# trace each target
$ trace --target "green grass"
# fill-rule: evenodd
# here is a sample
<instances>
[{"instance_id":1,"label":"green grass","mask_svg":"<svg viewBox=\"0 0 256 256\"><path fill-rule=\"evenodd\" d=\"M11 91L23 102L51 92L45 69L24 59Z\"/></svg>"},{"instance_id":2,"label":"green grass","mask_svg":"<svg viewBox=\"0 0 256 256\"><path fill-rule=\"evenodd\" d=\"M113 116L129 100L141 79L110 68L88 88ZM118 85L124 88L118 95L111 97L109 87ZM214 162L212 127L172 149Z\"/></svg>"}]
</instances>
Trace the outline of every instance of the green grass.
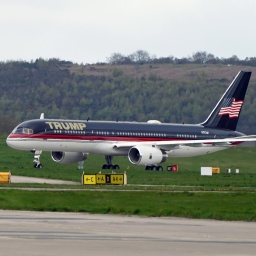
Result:
<instances>
[{"instance_id":1,"label":"green grass","mask_svg":"<svg viewBox=\"0 0 256 256\"><path fill-rule=\"evenodd\" d=\"M99 213L132 214L147 216L180 216L184 217L255 221L256 217L256 148L239 147L212 154L199 157L172 159L163 164L165 171L161 172L151 171L145 171L143 167L131 165L126 157L115 157L113 161L121 166L120 173L126 171L128 178L128 186L85 186L79 185L75 186L24 184L1 184L0 188L11 188L10 190L0 189L0 209L14 209L48 211L65 211ZM33 169L33 153L13 150L7 147L5 143L5 136L1 136L0 147L0 171L11 171L12 175L20 175L77 181L81 181L82 172L95 173L100 171L107 174L111 171L102 171L101 166L104 162L104 157L91 155L85 163L85 167L83 171L77 169L77 164L65 165L57 164L52 161L48 152L43 152L41 159L44 169ZM213 166L221 168L221 173L209 177L200 175L200 166ZM41 187L56 188L58 191L27 191L17 190L22 187ZM166 172L166 166L172 164L178 164L179 172ZM79 189L74 191L65 191L64 188ZM228 168L232 170L231 174L225 173ZM235 174L235 169L239 169L239 174Z\"/></svg>"},{"instance_id":2,"label":"green grass","mask_svg":"<svg viewBox=\"0 0 256 256\"><path fill-rule=\"evenodd\" d=\"M149 171L145 171L143 166L135 166L130 163L126 157L115 157L113 161L121 166L120 173L126 172L128 176L128 184L159 185L195 186L224 188L235 187L252 187L256 188L256 148L238 147L216 153L198 157L188 158L169 159L167 163L163 163L164 168L164 172ZM83 171L86 173L94 174L100 171L103 173L109 173L109 170L101 170L101 167L104 162L104 156L98 156L90 155L88 160L85 161L85 169L81 171L77 169L77 164L71 164L65 165L56 163L51 160L49 152L43 152L41 159L44 169L37 169L33 168L33 154L29 152L19 151L8 148L5 143L5 137L2 136L0 143L0 171L11 171L12 175L19 175L78 181L80 182ZM200 166L213 166L221 168L221 173L210 177L204 176L200 176ZM178 164L179 168L179 172L166 172L167 165ZM226 171L230 167L232 171L230 176ZM239 174L235 174L235 169L239 169Z\"/></svg>"},{"instance_id":3,"label":"green grass","mask_svg":"<svg viewBox=\"0 0 256 256\"><path fill-rule=\"evenodd\" d=\"M227 193L223 194L213 193L196 193L184 192L180 193L152 192L141 192L91 191L34 191L2 190L0 197L0 209L28 210L45 211L56 211L77 212L123 214L129 215L156 216L175 216L197 218L210 218L224 220L237 220L256 221L256 204L255 195L251 193Z\"/></svg>"}]
</instances>

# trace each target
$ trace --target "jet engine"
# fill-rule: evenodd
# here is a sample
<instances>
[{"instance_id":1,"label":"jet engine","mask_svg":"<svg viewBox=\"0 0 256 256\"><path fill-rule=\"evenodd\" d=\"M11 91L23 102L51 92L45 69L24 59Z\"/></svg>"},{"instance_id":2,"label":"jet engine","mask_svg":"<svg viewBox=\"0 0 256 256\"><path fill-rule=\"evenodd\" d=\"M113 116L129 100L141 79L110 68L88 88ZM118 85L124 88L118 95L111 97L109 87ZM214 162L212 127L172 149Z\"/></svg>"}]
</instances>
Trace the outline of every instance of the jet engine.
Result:
<instances>
[{"instance_id":1,"label":"jet engine","mask_svg":"<svg viewBox=\"0 0 256 256\"><path fill-rule=\"evenodd\" d=\"M129 150L128 154L128 158L129 160L132 164L143 165L151 165L158 164L164 162L165 162L166 158L168 157L166 153L163 152L159 149L155 147L145 146L139 146L137 147L133 147Z\"/></svg>"},{"instance_id":2,"label":"jet engine","mask_svg":"<svg viewBox=\"0 0 256 256\"><path fill-rule=\"evenodd\" d=\"M52 160L58 163L66 164L71 163L79 162L87 159L88 155L88 153L76 152L69 152L53 151L51 154Z\"/></svg>"}]
</instances>

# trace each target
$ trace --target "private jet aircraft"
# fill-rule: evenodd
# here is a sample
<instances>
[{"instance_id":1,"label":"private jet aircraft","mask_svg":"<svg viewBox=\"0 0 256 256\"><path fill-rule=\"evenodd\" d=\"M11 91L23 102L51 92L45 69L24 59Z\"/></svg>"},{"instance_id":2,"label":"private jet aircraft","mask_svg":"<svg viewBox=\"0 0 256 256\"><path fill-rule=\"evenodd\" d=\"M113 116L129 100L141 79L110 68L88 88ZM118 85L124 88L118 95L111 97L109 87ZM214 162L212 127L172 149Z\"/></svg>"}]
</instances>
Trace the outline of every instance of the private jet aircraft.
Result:
<instances>
[{"instance_id":1,"label":"private jet aircraft","mask_svg":"<svg viewBox=\"0 0 256 256\"><path fill-rule=\"evenodd\" d=\"M211 153L226 149L246 141L256 141L256 136L248 136L235 130L237 125L243 104L247 88L250 80L251 72L240 71L227 89L206 120L199 124L184 124L162 123L156 120L151 120L147 122L96 121L88 120L75 120L45 119L44 114L38 119L23 122L17 126L7 138L7 144L12 148L20 150L25 150L34 152L34 167L41 168L40 155L43 151L50 151L53 161L64 164L78 162L85 160L89 154L105 155L106 163L101 167L104 169L119 169L119 166L112 163L113 156L127 156L130 162L135 165L143 165L148 170L163 170L162 166L158 164L165 162L168 157L188 157L202 155Z\"/></svg>"}]
</instances>

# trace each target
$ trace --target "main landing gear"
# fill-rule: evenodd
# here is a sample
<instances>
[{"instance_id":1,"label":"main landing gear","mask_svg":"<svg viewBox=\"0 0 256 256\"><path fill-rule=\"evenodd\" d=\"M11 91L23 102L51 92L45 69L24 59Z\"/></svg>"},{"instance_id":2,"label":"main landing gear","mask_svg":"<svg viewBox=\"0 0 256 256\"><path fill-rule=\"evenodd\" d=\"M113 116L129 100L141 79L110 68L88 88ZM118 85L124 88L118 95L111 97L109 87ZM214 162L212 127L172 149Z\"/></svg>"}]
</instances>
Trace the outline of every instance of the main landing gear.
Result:
<instances>
[{"instance_id":1,"label":"main landing gear","mask_svg":"<svg viewBox=\"0 0 256 256\"><path fill-rule=\"evenodd\" d=\"M34 168L38 168L41 169L43 168L43 166L40 162L40 158L42 151L35 150L37 151L32 151L34 154L34 161L33 159L34 164Z\"/></svg>"},{"instance_id":2,"label":"main landing gear","mask_svg":"<svg viewBox=\"0 0 256 256\"><path fill-rule=\"evenodd\" d=\"M147 165L145 168L145 170L162 171L163 171L163 167L159 165L160 166L152 165Z\"/></svg>"},{"instance_id":3,"label":"main landing gear","mask_svg":"<svg viewBox=\"0 0 256 256\"><path fill-rule=\"evenodd\" d=\"M112 162L113 156L111 156L107 155L106 157L105 155L106 164L104 164L102 165L102 169L120 169L119 165L113 165Z\"/></svg>"}]
</instances>

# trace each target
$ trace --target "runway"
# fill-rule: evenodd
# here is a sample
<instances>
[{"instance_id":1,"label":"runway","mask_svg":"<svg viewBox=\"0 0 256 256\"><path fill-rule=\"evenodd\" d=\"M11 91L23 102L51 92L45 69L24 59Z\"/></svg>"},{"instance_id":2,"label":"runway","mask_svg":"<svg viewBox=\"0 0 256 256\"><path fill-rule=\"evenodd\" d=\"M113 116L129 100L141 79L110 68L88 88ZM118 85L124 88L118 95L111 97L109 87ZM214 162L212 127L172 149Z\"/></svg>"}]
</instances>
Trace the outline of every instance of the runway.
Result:
<instances>
[{"instance_id":1,"label":"runway","mask_svg":"<svg viewBox=\"0 0 256 256\"><path fill-rule=\"evenodd\" d=\"M256 223L203 220L198 220L179 218L160 218L136 217L108 215L95 215L79 213L25 212L27 211L10 211L0 210L0 250L2 256L11 256L16 255L23 256L60 255L65 256L70 255L74 256L79 255L102 255L106 256L125 255L221 255L255 255L256 249Z\"/></svg>"}]
</instances>

